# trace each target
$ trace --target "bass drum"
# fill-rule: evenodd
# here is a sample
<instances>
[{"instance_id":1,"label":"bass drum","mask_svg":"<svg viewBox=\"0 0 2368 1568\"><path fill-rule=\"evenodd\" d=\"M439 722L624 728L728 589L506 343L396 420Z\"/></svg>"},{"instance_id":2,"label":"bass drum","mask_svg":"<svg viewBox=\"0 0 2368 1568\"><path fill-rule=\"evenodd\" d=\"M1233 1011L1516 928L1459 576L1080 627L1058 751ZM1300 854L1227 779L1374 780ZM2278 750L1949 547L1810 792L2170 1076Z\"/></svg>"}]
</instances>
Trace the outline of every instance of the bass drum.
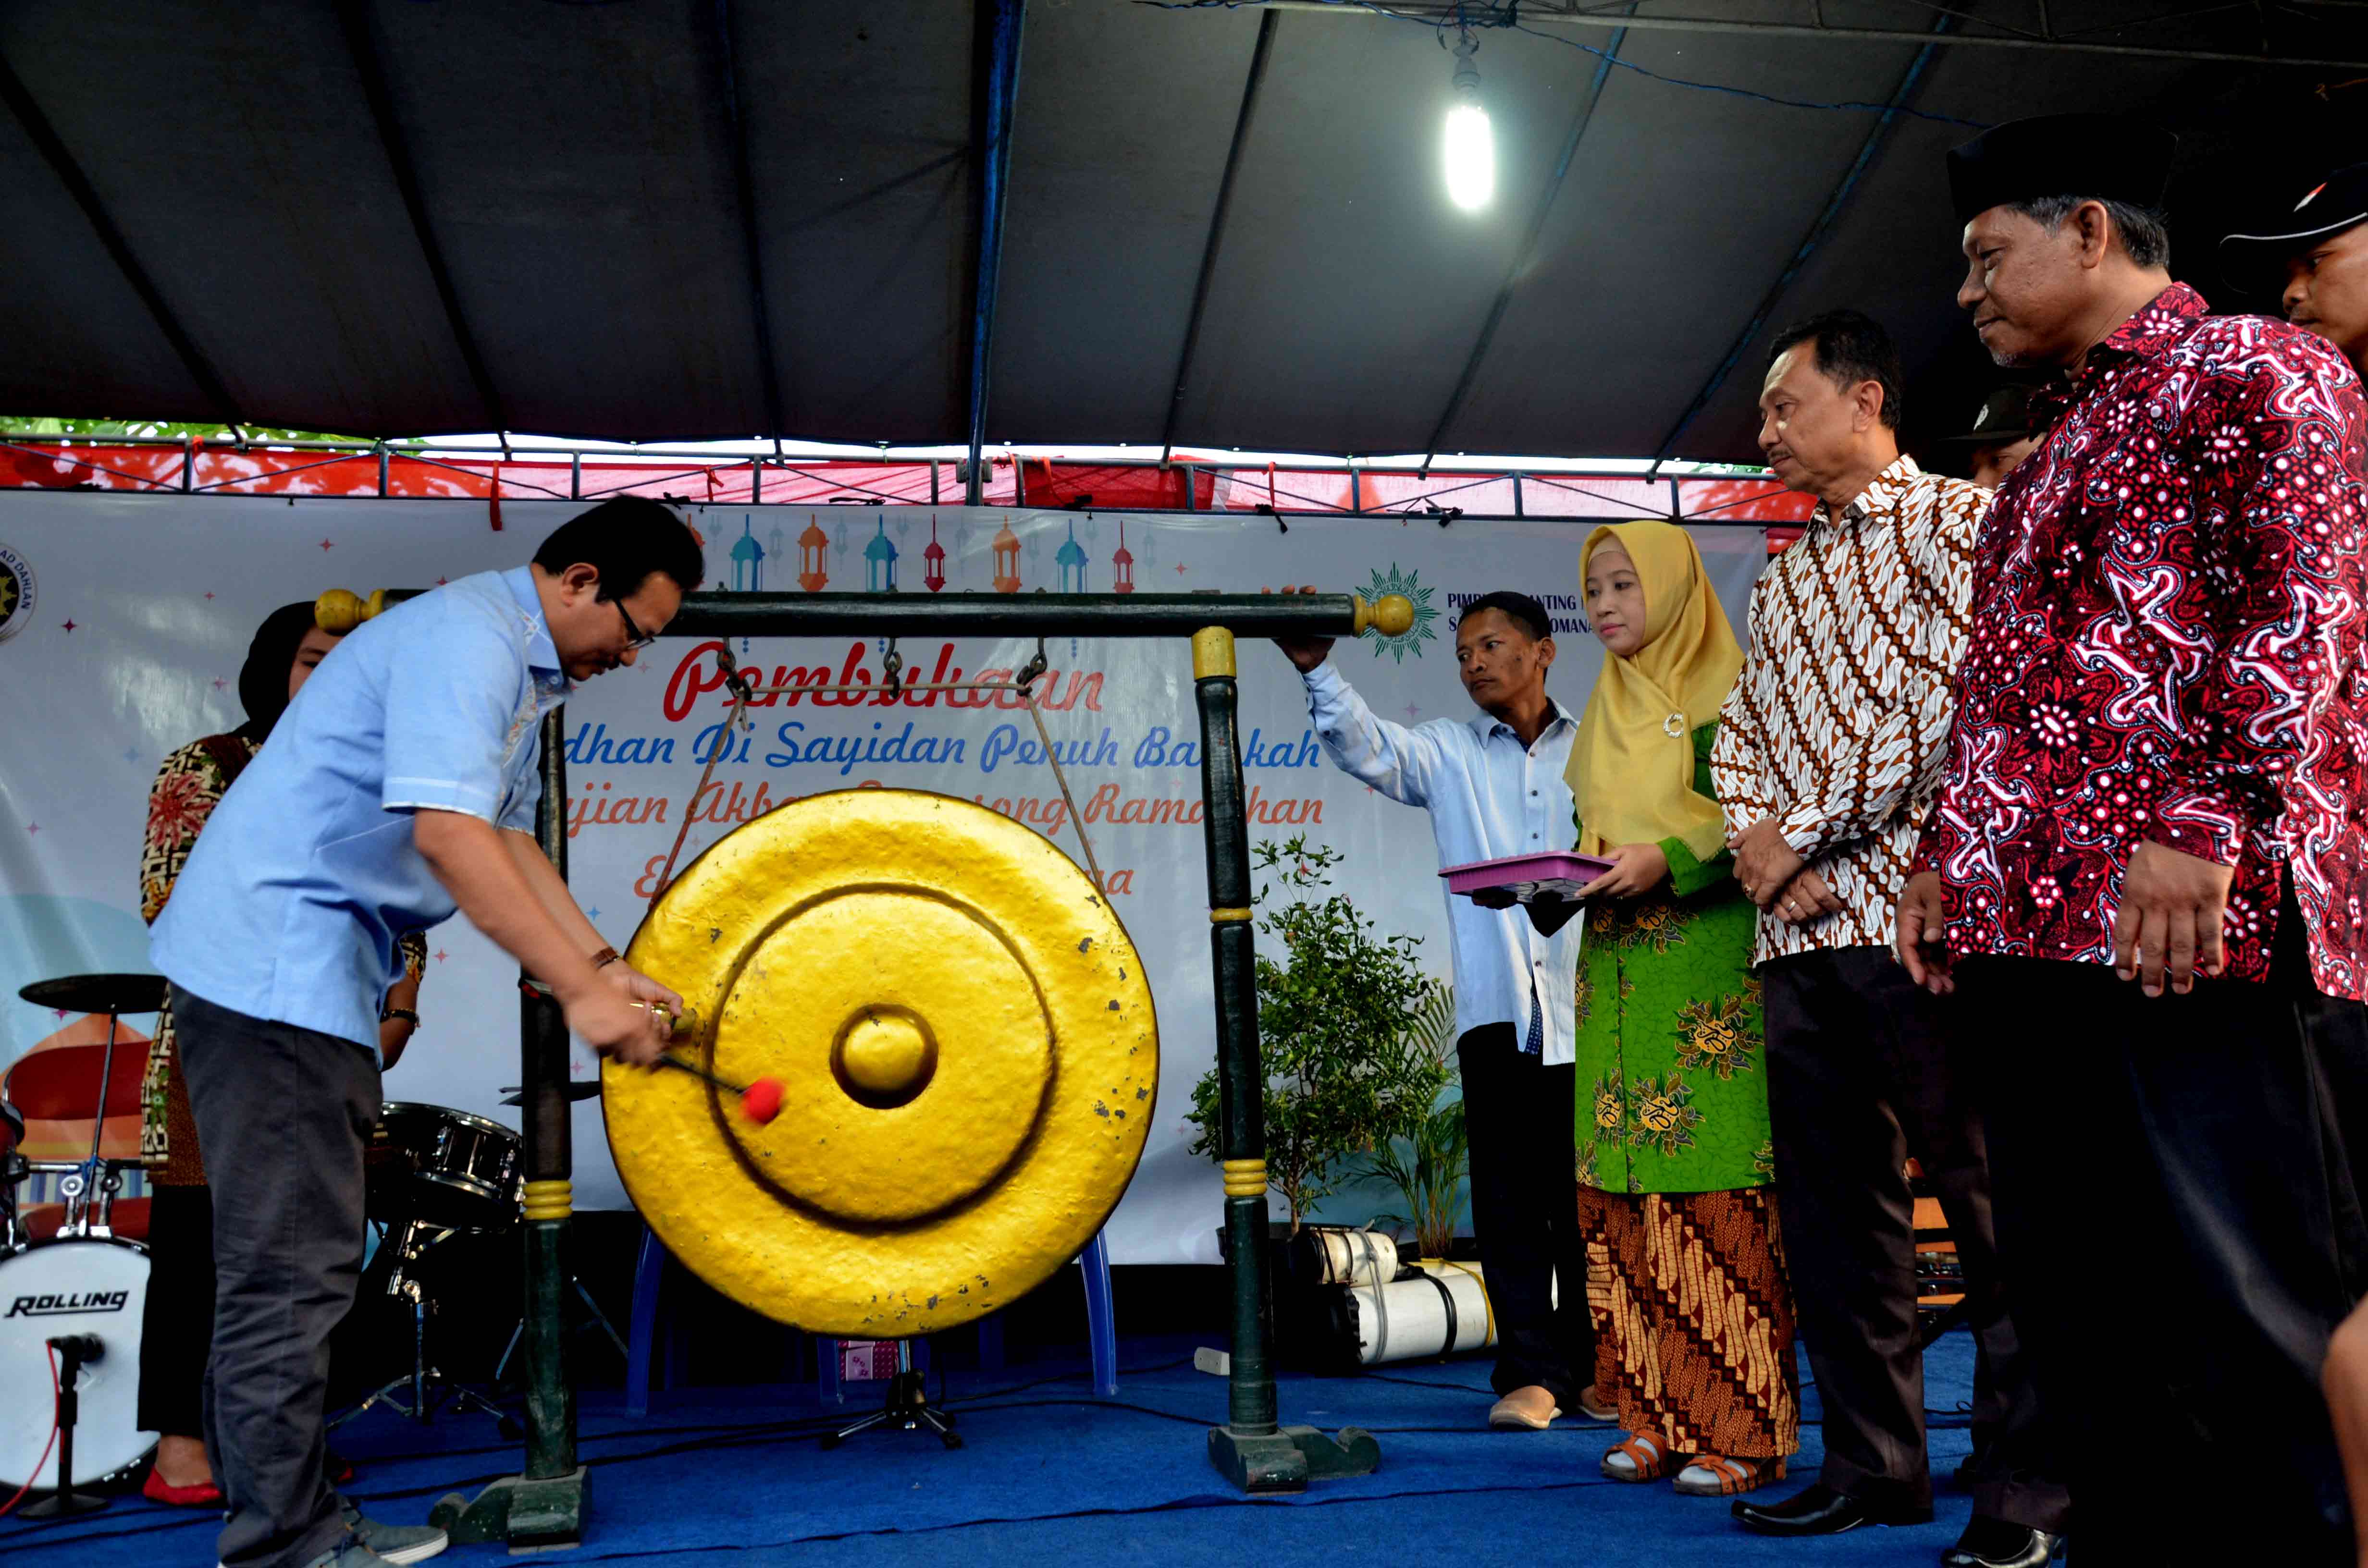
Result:
<instances>
[{"instance_id":1,"label":"bass drum","mask_svg":"<svg viewBox=\"0 0 2368 1568\"><path fill-rule=\"evenodd\" d=\"M94 1336L104 1347L100 1359L84 1364L78 1379L79 1415L74 1436L74 1483L77 1486L120 1472L147 1456L159 1435L137 1429L137 1404L142 1325L151 1266L145 1248L122 1240L80 1238L51 1241L0 1258L0 1492L13 1493L28 1481L37 1491L57 1486L57 1449L49 1443L53 1392L48 1340L74 1334Z\"/></svg>"}]
</instances>

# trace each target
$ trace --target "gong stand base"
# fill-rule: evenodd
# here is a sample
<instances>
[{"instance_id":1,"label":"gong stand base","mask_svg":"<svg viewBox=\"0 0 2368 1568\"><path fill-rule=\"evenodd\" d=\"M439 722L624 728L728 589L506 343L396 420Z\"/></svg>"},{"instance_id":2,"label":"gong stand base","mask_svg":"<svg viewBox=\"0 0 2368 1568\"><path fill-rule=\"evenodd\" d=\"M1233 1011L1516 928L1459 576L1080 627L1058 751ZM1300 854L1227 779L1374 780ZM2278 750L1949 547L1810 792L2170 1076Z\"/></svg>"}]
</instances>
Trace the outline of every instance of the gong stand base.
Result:
<instances>
[{"instance_id":1,"label":"gong stand base","mask_svg":"<svg viewBox=\"0 0 2368 1568\"><path fill-rule=\"evenodd\" d=\"M1240 1433L1224 1426L1208 1430L1208 1451L1212 1464L1246 1494L1304 1492L1310 1482L1351 1478L1375 1472L1382 1458L1377 1438L1359 1427L1342 1427L1337 1440L1310 1426L1292 1426L1263 1434Z\"/></svg>"},{"instance_id":2,"label":"gong stand base","mask_svg":"<svg viewBox=\"0 0 2368 1568\"><path fill-rule=\"evenodd\" d=\"M909 1350L900 1345L900 1362L905 1363L891 1380L883 1409L821 1440L825 1450L839 1446L846 1438L867 1431L892 1428L916 1430L926 1426L936 1433L949 1449L963 1447L963 1438L953 1430L954 1417L927 1403L924 1372L909 1366Z\"/></svg>"},{"instance_id":3,"label":"gong stand base","mask_svg":"<svg viewBox=\"0 0 2368 1568\"><path fill-rule=\"evenodd\" d=\"M428 1522L446 1530L454 1546L488 1541L506 1541L512 1554L574 1548L581 1543L587 1504L587 1469L580 1465L570 1473L550 1478L507 1477L490 1483L471 1502L459 1494L448 1494L432 1508Z\"/></svg>"}]
</instances>

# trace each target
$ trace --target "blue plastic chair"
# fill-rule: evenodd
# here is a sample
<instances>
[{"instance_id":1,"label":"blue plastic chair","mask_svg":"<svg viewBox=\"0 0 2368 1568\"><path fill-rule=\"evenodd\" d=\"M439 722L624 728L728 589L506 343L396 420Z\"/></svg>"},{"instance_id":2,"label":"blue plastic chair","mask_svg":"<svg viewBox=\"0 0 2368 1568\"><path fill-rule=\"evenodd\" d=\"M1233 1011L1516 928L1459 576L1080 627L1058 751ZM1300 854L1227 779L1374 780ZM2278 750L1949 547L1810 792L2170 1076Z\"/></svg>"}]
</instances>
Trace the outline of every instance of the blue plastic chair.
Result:
<instances>
[{"instance_id":1,"label":"blue plastic chair","mask_svg":"<svg viewBox=\"0 0 2368 1568\"><path fill-rule=\"evenodd\" d=\"M670 1256L646 1225L636 1267L629 1341L625 1397L626 1415L638 1418L648 1413L664 1275ZM1099 1231L1076 1258L1084 1276L1094 1392L1102 1397L1114 1397L1118 1391L1114 1308L1106 1239ZM817 1341L821 1390L825 1400L843 1402L835 1340ZM990 1335L996 1353L987 1359L990 1365L1000 1365L1000 1319L991 1316L981 1324L983 1353ZM670 1338L668 1347L668 1381L679 1375L678 1360ZM926 1350L916 1344L916 1364L925 1361Z\"/></svg>"}]
</instances>

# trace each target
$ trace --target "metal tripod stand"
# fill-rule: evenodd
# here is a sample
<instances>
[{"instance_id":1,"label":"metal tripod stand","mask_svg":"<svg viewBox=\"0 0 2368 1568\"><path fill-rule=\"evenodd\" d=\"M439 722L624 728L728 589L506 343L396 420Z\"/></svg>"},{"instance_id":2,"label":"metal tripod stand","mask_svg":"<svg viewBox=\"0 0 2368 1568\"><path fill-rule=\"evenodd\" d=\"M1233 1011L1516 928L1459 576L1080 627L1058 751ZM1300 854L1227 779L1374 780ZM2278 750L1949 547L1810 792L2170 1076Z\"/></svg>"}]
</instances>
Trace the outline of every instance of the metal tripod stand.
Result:
<instances>
[{"instance_id":1,"label":"metal tripod stand","mask_svg":"<svg viewBox=\"0 0 2368 1568\"><path fill-rule=\"evenodd\" d=\"M882 1409L821 1440L823 1449L834 1449L848 1437L866 1431L890 1427L916 1430L925 1426L937 1433L946 1449L962 1448L964 1439L953 1430L954 1417L927 1402L924 1374L914 1368L910 1340L897 1341L897 1366Z\"/></svg>"},{"instance_id":2,"label":"metal tripod stand","mask_svg":"<svg viewBox=\"0 0 2368 1568\"><path fill-rule=\"evenodd\" d=\"M407 1270L429 1247L451 1233L446 1230L424 1238L419 1233L434 1228L416 1221L402 1223L387 1239L396 1261L385 1292L410 1302L413 1328L412 1369L382 1386L328 1424L333 1429L381 1404L419 1424L429 1422L436 1409L447 1403L493 1415L503 1437L515 1439L524 1434L517 1419L482 1393L450 1380L427 1359L426 1327L432 1306L427 1288Z\"/></svg>"}]
</instances>

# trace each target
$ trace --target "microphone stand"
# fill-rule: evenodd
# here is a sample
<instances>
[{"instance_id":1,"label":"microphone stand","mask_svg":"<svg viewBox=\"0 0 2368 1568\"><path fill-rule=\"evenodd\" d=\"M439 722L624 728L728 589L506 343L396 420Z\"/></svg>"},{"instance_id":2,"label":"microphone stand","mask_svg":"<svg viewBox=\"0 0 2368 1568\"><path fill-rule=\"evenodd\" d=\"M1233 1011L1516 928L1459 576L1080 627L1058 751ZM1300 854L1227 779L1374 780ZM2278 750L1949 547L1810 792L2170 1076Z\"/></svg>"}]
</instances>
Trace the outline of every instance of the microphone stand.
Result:
<instances>
[{"instance_id":1,"label":"microphone stand","mask_svg":"<svg viewBox=\"0 0 2368 1568\"><path fill-rule=\"evenodd\" d=\"M78 1495L74 1489L74 1436L78 1418L78 1378L85 1362L103 1359L104 1345L96 1335L74 1335L52 1337L47 1343L59 1356L59 1377L57 1389L58 1458L56 1488L49 1497L20 1509L20 1517L34 1518L67 1517L108 1508L112 1500L104 1496Z\"/></svg>"}]
</instances>

